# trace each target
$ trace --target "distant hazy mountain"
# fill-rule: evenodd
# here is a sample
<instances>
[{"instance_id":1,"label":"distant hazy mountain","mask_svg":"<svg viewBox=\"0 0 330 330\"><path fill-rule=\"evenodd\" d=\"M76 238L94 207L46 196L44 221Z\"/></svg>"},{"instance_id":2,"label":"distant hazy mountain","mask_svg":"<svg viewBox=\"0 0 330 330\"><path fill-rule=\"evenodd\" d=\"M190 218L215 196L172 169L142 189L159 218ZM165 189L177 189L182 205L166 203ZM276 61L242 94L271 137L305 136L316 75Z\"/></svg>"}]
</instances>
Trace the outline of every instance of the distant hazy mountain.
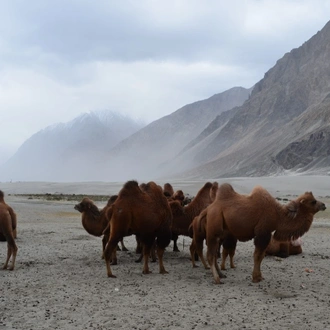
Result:
<instances>
[{"instance_id":1,"label":"distant hazy mountain","mask_svg":"<svg viewBox=\"0 0 330 330\"><path fill-rule=\"evenodd\" d=\"M20 180L25 181L31 180L50 181L78 181L91 180L95 169L99 167L104 153L108 149L145 126L145 124L112 111L96 111L83 114L68 123L61 123L50 126L38 132L25 141L12 158L0 167L0 180L5 181L12 180L16 181Z\"/></svg>"},{"instance_id":2,"label":"distant hazy mountain","mask_svg":"<svg viewBox=\"0 0 330 330\"><path fill-rule=\"evenodd\" d=\"M197 137L209 124L216 117L223 112L242 104L249 96L251 89L247 89L240 87L236 87L227 91L215 95L207 99L190 104L183 107L171 114L153 122L121 142L109 151L109 157L103 161L107 164L103 169L112 169L103 171L103 176L105 180L116 181L120 181L132 178L147 180L154 179L166 175L170 176L175 172L180 171L181 167L175 168L173 173L169 171L172 159L189 143Z\"/></svg>"}]
</instances>

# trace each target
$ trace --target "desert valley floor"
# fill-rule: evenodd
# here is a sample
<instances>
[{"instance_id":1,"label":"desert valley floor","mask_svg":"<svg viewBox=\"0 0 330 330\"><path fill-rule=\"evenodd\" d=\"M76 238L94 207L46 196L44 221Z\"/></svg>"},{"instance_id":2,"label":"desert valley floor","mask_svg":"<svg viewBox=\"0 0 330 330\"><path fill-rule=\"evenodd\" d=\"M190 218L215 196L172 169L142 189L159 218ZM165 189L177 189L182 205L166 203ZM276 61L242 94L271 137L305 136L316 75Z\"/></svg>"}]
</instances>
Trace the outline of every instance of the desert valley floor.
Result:
<instances>
[{"instance_id":1,"label":"desert valley floor","mask_svg":"<svg viewBox=\"0 0 330 330\"><path fill-rule=\"evenodd\" d=\"M123 183L0 183L0 189L6 193L5 200L16 211L18 219L18 236L16 242L19 248L14 271L0 270L0 329L190 329L330 329L330 177L292 176L293 177L221 179L217 182L230 182L239 193L247 193L258 183L267 189L276 197L292 199L306 191L312 191L316 197L326 204L327 210L316 215L310 231L303 236L303 254L284 259L266 256L261 267L265 279L259 283L252 283L251 278L253 262L253 242L238 243L235 258L236 268L226 270L222 285L215 285L210 270L205 270L199 261L200 268L192 268L189 251L190 238L179 236L179 253L172 252L172 242L167 249L164 256L165 267L169 273L164 275L158 274L158 263L150 263L152 274L142 275L142 263L136 263L135 238L127 236L124 240L129 252L118 252L118 265L111 267L117 278L107 278L105 264L101 257L101 238L91 236L82 227L80 214L73 207L77 201L37 199L29 198L28 194L101 194L110 195L118 192ZM204 182L174 182L173 187L194 196ZM0 263L4 262L6 254L6 242L0 242ZM103 207L105 203L97 202L98 207Z\"/></svg>"}]
</instances>

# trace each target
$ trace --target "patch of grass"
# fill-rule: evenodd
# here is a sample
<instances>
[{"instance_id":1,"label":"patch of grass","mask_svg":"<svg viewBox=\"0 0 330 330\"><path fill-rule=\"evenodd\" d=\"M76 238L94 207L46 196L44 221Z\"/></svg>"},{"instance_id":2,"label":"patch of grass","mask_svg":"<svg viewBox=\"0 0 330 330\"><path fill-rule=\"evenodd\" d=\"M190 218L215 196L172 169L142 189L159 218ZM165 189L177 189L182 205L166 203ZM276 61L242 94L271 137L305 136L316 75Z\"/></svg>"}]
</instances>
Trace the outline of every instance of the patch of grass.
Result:
<instances>
[{"instance_id":1,"label":"patch of grass","mask_svg":"<svg viewBox=\"0 0 330 330\"><path fill-rule=\"evenodd\" d=\"M28 199L46 200L49 201L80 201L85 197L87 197L94 201L102 201L107 202L110 197L109 195L104 195L74 194L56 194L47 193L43 194L15 194L15 196L25 197Z\"/></svg>"}]
</instances>

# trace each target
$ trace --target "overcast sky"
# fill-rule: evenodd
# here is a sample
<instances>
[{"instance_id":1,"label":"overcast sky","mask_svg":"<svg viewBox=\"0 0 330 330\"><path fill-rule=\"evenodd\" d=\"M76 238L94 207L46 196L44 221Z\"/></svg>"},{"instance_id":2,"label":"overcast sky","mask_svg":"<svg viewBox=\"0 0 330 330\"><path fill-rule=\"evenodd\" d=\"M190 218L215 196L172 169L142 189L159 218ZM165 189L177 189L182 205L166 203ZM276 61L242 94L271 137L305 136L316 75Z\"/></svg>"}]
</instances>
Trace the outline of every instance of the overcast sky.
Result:
<instances>
[{"instance_id":1,"label":"overcast sky","mask_svg":"<svg viewBox=\"0 0 330 330\"><path fill-rule=\"evenodd\" d=\"M150 122L173 112L186 104L201 100L236 86L251 87L287 52L300 46L325 26L330 16L330 1L326 0L247 0L215 1L177 0L170 1L130 0L58 0L54 1L36 0L0 0L0 164L13 154L22 143L37 131L58 122L67 122L84 112L107 109L116 111Z\"/></svg>"}]
</instances>

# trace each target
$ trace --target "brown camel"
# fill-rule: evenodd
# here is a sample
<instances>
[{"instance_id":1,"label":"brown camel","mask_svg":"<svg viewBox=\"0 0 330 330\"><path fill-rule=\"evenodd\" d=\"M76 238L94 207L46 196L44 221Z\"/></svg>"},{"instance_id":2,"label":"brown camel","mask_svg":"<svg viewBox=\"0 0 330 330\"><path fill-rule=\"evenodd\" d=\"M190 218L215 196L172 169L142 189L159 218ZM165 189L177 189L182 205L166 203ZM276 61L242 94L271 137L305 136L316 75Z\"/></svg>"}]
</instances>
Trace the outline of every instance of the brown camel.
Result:
<instances>
[{"instance_id":1,"label":"brown camel","mask_svg":"<svg viewBox=\"0 0 330 330\"><path fill-rule=\"evenodd\" d=\"M189 236L193 237L192 238L192 241L190 247L190 251L192 264L193 268L198 267L195 262L196 260L195 256L197 252L197 254L203 264L205 269L209 269L209 267L206 262L203 255L203 241L205 240L206 236L206 231L205 227L206 223L206 218L205 214L206 214L205 210L203 210L200 215L195 217L193 221L189 227Z\"/></svg>"},{"instance_id":2,"label":"brown camel","mask_svg":"<svg viewBox=\"0 0 330 330\"><path fill-rule=\"evenodd\" d=\"M173 217L172 228L172 239L174 243L173 251L179 252L177 244L177 240L179 235L189 236L189 232L188 229L194 218L200 214L200 212L213 202L218 185L217 181L213 183L207 181L194 198L187 206L183 207L179 201L175 201L169 202Z\"/></svg>"},{"instance_id":3,"label":"brown camel","mask_svg":"<svg viewBox=\"0 0 330 330\"><path fill-rule=\"evenodd\" d=\"M196 258L194 257L196 253L202 262L205 269L210 269L206 262L203 255L203 243L206 238L206 229L207 213L208 207L202 211L199 216L195 217L192 223L189 228L189 234L192 239L190 247L191 260L193 267L197 267L196 263L195 265ZM226 270L225 263L228 254L230 257L230 267L235 268L233 260L236 248L237 240L236 238L229 234L227 234L225 238L219 241L219 246L218 251L220 251L221 246L223 247L222 251L222 255L221 270ZM218 252L219 256L221 254Z\"/></svg>"},{"instance_id":4,"label":"brown camel","mask_svg":"<svg viewBox=\"0 0 330 330\"><path fill-rule=\"evenodd\" d=\"M165 183L163 188L163 192L166 197L172 197L174 194L174 190L171 184L169 183Z\"/></svg>"},{"instance_id":5,"label":"brown camel","mask_svg":"<svg viewBox=\"0 0 330 330\"><path fill-rule=\"evenodd\" d=\"M99 237L103 236L102 241L102 253L103 253L105 246L108 241L109 237L109 230L106 229L109 228L109 220L107 217L107 211L117 198L117 195L112 195L109 199L106 206L103 209L99 210L92 200L86 197L82 199L80 203L75 205L74 208L81 213L82 224L84 228L89 234ZM116 264L117 262L117 258L115 252L111 263ZM122 239L121 241L122 251L128 251L124 244Z\"/></svg>"},{"instance_id":6,"label":"brown camel","mask_svg":"<svg viewBox=\"0 0 330 330\"><path fill-rule=\"evenodd\" d=\"M255 247L254 256L254 266L252 274L252 282L259 282L263 279L260 267L265 254L266 249L270 241L272 232L274 232L274 239L279 240L284 240L296 239L306 233L309 229L312 223L314 215L319 211L327 209L323 203L316 200L311 192L307 192L285 205L281 204L263 188L258 186L253 189L250 195L241 195L234 191L233 187L229 184L222 184L219 188L217 192L215 201L207 208L206 234L207 240L207 259L212 271L213 276L216 283L220 284L220 277L222 274L217 263L217 252L219 241L225 238L228 233L240 241L244 242L253 239Z\"/></svg>"},{"instance_id":7,"label":"brown camel","mask_svg":"<svg viewBox=\"0 0 330 330\"><path fill-rule=\"evenodd\" d=\"M115 277L112 273L110 266L110 258L118 242L122 237L134 234L138 236L143 245L143 255L144 259L143 274L150 273L148 264L151 248L156 240L157 255L159 262L159 273L167 273L163 263L163 257L164 251L170 242L171 234L170 226L172 221L172 214L167 200L163 193L163 189L154 182L150 182L145 185L144 191L141 190L137 182L133 180L125 183L123 187L120 191L117 199L111 207L110 232L110 236L104 252L108 277Z\"/></svg>"},{"instance_id":8,"label":"brown camel","mask_svg":"<svg viewBox=\"0 0 330 330\"><path fill-rule=\"evenodd\" d=\"M273 238L272 234L271 240L266 250L266 255L271 255L283 258L287 258L291 255L297 255L302 253L302 242L300 236L299 238L295 240L285 241L277 241Z\"/></svg>"},{"instance_id":9,"label":"brown camel","mask_svg":"<svg viewBox=\"0 0 330 330\"><path fill-rule=\"evenodd\" d=\"M4 269L14 270L16 257L18 248L15 242L14 233L16 229L17 223L17 219L16 214L12 208L7 204L5 203L4 198L4 193L0 189L0 232L7 242L7 258L3 268ZM12 262L10 267L8 269L8 264L11 257L12 257Z\"/></svg>"}]
</instances>

